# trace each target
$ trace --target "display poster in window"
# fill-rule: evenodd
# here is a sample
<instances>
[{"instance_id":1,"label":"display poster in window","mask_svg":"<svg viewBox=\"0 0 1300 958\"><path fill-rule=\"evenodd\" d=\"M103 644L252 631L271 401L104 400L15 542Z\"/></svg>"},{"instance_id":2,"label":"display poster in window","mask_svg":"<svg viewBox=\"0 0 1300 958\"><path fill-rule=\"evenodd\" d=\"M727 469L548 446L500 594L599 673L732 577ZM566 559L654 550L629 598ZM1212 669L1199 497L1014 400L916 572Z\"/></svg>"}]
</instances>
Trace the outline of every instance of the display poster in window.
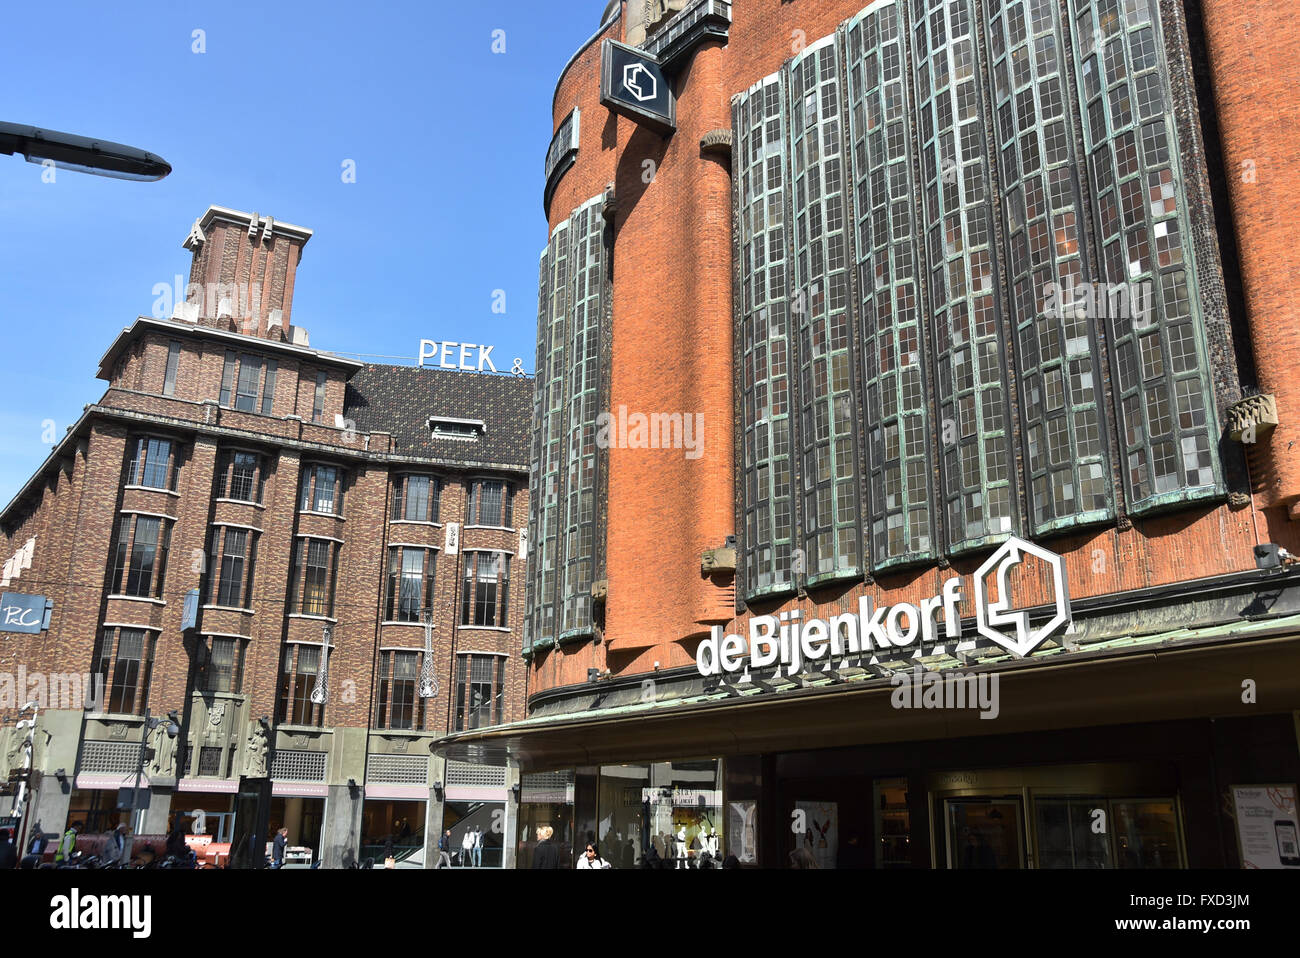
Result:
<instances>
[{"instance_id":1,"label":"display poster in window","mask_svg":"<svg viewBox=\"0 0 1300 958\"><path fill-rule=\"evenodd\" d=\"M729 805L728 840L730 850L741 863L756 863L757 805L756 801L731 801Z\"/></svg>"},{"instance_id":2,"label":"display poster in window","mask_svg":"<svg viewBox=\"0 0 1300 958\"><path fill-rule=\"evenodd\" d=\"M837 868L838 834L838 807L836 802L812 801L795 801L795 824L802 827L802 831L796 830L796 835L802 838L802 846L811 852L820 869L833 869Z\"/></svg>"},{"instance_id":3,"label":"display poster in window","mask_svg":"<svg viewBox=\"0 0 1300 958\"><path fill-rule=\"evenodd\" d=\"M1254 869L1300 868L1300 823L1297 819L1296 787L1292 785L1268 785L1264 786L1232 786L1232 794L1239 850L1243 868Z\"/></svg>"}]
</instances>

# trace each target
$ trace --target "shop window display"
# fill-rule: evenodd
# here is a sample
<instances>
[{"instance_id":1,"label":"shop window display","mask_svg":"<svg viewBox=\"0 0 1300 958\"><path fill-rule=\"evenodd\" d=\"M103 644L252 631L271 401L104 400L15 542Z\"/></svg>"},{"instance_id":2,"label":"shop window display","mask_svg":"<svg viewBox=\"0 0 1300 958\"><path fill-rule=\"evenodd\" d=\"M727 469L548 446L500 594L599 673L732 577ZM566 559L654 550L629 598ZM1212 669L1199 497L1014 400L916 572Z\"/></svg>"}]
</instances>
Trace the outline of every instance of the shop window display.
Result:
<instances>
[{"instance_id":1,"label":"shop window display","mask_svg":"<svg viewBox=\"0 0 1300 958\"><path fill-rule=\"evenodd\" d=\"M541 867L537 847L544 837L555 847L555 858L561 868L573 867L574 777L572 769L523 775L521 779L518 820L516 868L523 869Z\"/></svg>"},{"instance_id":2,"label":"shop window display","mask_svg":"<svg viewBox=\"0 0 1300 958\"><path fill-rule=\"evenodd\" d=\"M602 854L616 868L664 868L679 869L709 867L724 856L720 764L716 759L703 761L602 767L598 791L598 837Z\"/></svg>"}]
</instances>

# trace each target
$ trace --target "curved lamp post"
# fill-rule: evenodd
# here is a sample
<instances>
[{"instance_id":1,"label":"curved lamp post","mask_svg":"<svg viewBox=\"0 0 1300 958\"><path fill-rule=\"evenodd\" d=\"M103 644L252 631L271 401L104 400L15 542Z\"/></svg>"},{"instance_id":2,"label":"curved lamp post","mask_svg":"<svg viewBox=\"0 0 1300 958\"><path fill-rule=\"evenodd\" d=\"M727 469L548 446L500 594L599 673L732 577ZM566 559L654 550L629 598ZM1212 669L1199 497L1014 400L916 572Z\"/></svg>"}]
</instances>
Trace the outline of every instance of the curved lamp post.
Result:
<instances>
[{"instance_id":1,"label":"curved lamp post","mask_svg":"<svg viewBox=\"0 0 1300 958\"><path fill-rule=\"evenodd\" d=\"M16 124L0 122L0 155L20 154L29 162L37 164L52 160L56 168L135 181L155 181L166 177L173 169L163 158L143 150L114 142Z\"/></svg>"}]
</instances>

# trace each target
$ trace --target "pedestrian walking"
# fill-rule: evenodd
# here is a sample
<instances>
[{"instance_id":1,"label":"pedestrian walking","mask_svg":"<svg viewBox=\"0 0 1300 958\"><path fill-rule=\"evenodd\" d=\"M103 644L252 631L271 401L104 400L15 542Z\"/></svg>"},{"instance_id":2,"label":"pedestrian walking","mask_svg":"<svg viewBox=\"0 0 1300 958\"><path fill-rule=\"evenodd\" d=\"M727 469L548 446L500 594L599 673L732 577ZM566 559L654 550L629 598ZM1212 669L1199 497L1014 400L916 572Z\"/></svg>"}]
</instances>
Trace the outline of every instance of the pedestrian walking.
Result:
<instances>
[{"instance_id":1,"label":"pedestrian walking","mask_svg":"<svg viewBox=\"0 0 1300 958\"><path fill-rule=\"evenodd\" d=\"M129 827L124 824L119 824L110 834L104 848L102 859L106 865L124 865L127 860L127 840L129 833Z\"/></svg>"},{"instance_id":2,"label":"pedestrian walking","mask_svg":"<svg viewBox=\"0 0 1300 958\"><path fill-rule=\"evenodd\" d=\"M474 868L482 868L483 834L481 827L476 825L474 829L474 844L472 850Z\"/></svg>"},{"instance_id":3,"label":"pedestrian walking","mask_svg":"<svg viewBox=\"0 0 1300 958\"><path fill-rule=\"evenodd\" d=\"M461 867L469 867L472 863L472 852L474 845L474 838L472 829L467 827L462 840L461 855L460 863Z\"/></svg>"},{"instance_id":4,"label":"pedestrian walking","mask_svg":"<svg viewBox=\"0 0 1300 958\"><path fill-rule=\"evenodd\" d=\"M449 829L444 831L443 835L440 837L438 846L439 850L439 860L435 867L439 868L451 866L450 852L451 834Z\"/></svg>"},{"instance_id":5,"label":"pedestrian walking","mask_svg":"<svg viewBox=\"0 0 1300 958\"><path fill-rule=\"evenodd\" d=\"M287 827L282 827L277 831L272 848L272 869L280 869L284 863L285 853L287 842L288 831Z\"/></svg>"},{"instance_id":6,"label":"pedestrian walking","mask_svg":"<svg viewBox=\"0 0 1300 958\"><path fill-rule=\"evenodd\" d=\"M534 850L533 869L540 869L555 870L560 868L558 848L550 841L553 834L553 828L547 824L537 827L536 833L538 840Z\"/></svg>"},{"instance_id":7,"label":"pedestrian walking","mask_svg":"<svg viewBox=\"0 0 1300 958\"><path fill-rule=\"evenodd\" d=\"M75 849L77 837L84 827L84 823L80 821L74 821L64 834L57 847L54 860L56 864L64 863L70 859Z\"/></svg>"}]
</instances>

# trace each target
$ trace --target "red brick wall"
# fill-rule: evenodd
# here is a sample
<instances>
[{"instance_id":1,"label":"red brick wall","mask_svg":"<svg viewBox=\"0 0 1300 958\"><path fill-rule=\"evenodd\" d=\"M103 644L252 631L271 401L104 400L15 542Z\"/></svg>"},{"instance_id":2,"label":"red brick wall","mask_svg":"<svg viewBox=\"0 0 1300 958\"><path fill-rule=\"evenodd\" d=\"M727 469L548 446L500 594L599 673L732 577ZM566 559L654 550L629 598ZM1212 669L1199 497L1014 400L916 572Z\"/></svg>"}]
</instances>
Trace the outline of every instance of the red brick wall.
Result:
<instances>
[{"instance_id":1,"label":"red brick wall","mask_svg":"<svg viewBox=\"0 0 1300 958\"><path fill-rule=\"evenodd\" d=\"M1295 358L1300 352L1300 309L1290 288L1300 271L1300 248L1295 241L1296 223L1300 216L1297 177L1300 173L1300 61L1294 49L1300 33L1293 5L1274 3L1243 4L1216 0L1204 0L1202 8L1227 177L1237 237L1243 286L1261 391L1276 395L1280 425L1258 448L1250 450L1253 479L1265 502L1293 504L1300 495L1300 458L1293 449L1300 436L1300 385L1294 374Z\"/></svg>"},{"instance_id":2,"label":"red brick wall","mask_svg":"<svg viewBox=\"0 0 1300 958\"><path fill-rule=\"evenodd\" d=\"M610 457L605 643L539 654L532 663L532 692L585 681L588 667L626 674L690 664L706 610L716 607L716 590L700 573L700 554L732 530L731 208L727 168L699 153L700 136L714 127L730 129L729 100L866 6L862 1L749 0L734 5L729 43L700 48L677 81L679 130L666 141L599 105L600 42L590 45L560 79L553 111L556 128L575 105L583 110L581 143L575 166L559 181L548 217L552 229L579 205L615 181L618 209L615 223L611 409L626 404L630 411L697 411L705 413L705 456L687 462L678 451L612 449ZM1278 394L1281 419L1300 406L1300 388L1286 375L1300 353L1300 318L1281 278L1300 275L1300 249L1292 240L1300 202L1286 184L1300 163L1300 103L1291 92L1300 85L1300 63L1288 44L1297 31L1285 6L1265 7L1206 0L1205 12L1230 172L1246 157L1257 160L1258 183L1233 182L1233 192L1262 387ZM1296 551L1300 535L1281 509L1254 511L1276 499L1262 496L1250 509L1201 508L1049 541L1049 547L1065 556L1074 599L1251 569L1256 535ZM871 594L883 605L934 595L944 578L973 571L983 555L954 565L887 575L842 594L814 593L824 612L853 608L859 595ZM1300 425L1278 427L1267 479L1293 497L1300 494L1300 455L1282 456ZM652 182L641 179L646 159L655 162ZM791 601L776 610L814 605ZM727 627L745 629L744 616Z\"/></svg>"}]
</instances>

